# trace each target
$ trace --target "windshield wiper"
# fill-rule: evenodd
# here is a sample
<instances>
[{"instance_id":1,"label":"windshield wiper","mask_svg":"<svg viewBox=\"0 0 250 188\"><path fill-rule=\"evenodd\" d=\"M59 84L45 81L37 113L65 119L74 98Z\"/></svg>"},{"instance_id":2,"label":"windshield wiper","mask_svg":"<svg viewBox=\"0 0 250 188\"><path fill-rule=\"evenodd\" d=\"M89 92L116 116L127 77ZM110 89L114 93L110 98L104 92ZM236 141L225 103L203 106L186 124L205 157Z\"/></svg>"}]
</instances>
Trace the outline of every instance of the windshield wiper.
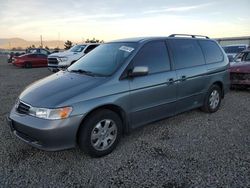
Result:
<instances>
[{"instance_id":1,"label":"windshield wiper","mask_svg":"<svg viewBox=\"0 0 250 188\"><path fill-rule=\"evenodd\" d=\"M79 69L75 70L69 70L71 71L67 70L70 72L78 73L81 74L85 74L91 76L95 76L96 74L90 71L82 70L83 69Z\"/></svg>"}]
</instances>

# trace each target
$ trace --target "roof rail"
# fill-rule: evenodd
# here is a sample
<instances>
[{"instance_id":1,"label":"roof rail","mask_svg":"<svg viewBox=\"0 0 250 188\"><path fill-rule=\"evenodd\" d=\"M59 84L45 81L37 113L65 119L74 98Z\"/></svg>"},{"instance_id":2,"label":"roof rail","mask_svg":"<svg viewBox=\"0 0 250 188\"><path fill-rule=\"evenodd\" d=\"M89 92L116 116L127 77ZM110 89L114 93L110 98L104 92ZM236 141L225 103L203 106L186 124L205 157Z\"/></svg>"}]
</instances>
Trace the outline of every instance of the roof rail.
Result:
<instances>
[{"instance_id":1,"label":"roof rail","mask_svg":"<svg viewBox=\"0 0 250 188\"><path fill-rule=\"evenodd\" d=\"M183 36L188 36L194 38L204 38L209 39L209 37L208 36L198 35L182 34L172 34L168 36L170 37Z\"/></svg>"}]
</instances>

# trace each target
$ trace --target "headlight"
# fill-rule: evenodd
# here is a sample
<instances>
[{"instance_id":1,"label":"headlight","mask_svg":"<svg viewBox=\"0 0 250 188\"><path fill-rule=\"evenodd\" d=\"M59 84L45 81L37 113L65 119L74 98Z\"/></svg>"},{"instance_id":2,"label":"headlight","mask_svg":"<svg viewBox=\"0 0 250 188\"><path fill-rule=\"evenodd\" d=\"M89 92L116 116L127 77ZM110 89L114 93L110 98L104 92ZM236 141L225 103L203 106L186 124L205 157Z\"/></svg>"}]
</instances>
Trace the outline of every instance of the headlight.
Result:
<instances>
[{"instance_id":1,"label":"headlight","mask_svg":"<svg viewBox=\"0 0 250 188\"><path fill-rule=\"evenodd\" d=\"M66 57L61 57L57 59L61 62L66 61L69 59Z\"/></svg>"},{"instance_id":2,"label":"headlight","mask_svg":"<svg viewBox=\"0 0 250 188\"><path fill-rule=\"evenodd\" d=\"M64 119L68 117L72 111L72 107L66 107L54 109L41 108L31 107L29 110L29 114L36 117L40 118L53 120L60 119Z\"/></svg>"}]
</instances>

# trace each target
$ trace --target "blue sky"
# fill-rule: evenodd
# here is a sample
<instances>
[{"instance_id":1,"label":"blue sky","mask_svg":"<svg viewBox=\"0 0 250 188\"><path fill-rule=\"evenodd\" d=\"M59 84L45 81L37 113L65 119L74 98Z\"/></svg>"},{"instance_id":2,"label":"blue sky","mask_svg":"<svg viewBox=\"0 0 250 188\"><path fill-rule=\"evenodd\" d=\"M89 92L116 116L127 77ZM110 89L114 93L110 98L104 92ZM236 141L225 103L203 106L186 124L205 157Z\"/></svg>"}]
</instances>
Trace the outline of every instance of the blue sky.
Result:
<instances>
[{"instance_id":1,"label":"blue sky","mask_svg":"<svg viewBox=\"0 0 250 188\"><path fill-rule=\"evenodd\" d=\"M39 40L41 33L46 41L54 39L80 41L87 38L91 38L95 37L99 39L110 40L121 38L140 36L165 36L174 33L187 33L207 35L211 37L224 37L250 35L250 0L226 0L208 1L194 0L190 1L186 0L178 0L174 1L164 0L101 0L45 0L41 1L29 0L0 0L0 38L4 38L19 37L28 40Z\"/></svg>"}]
</instances>

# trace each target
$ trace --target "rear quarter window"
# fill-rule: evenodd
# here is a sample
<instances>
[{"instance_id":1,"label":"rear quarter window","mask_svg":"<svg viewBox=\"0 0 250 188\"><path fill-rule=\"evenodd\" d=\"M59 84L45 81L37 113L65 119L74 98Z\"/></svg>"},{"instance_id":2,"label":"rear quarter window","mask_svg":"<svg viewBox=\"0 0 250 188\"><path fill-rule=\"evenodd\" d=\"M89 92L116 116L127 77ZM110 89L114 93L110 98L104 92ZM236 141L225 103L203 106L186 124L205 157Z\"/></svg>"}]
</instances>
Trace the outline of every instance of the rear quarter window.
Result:
<instances>
[{"instance_id":1,"label":"rear quarter window","mask_svg":"<svg viewBox=\"0 0 250 188\"><path fill-rule=\"evenodd\" d=\"M224 57L222 52L218 45L213 41L209 41L203 40L198 42L200 43L200 44L205 57L206 63L210 64L211 63L215 63L223 61L223 57Z\"/></svg>"},{"instance_id":2,"label":"rear quarter window","mask_svg":"<svg viewBox=\"0 0 250 188\"><path fill-rule=\"evenodd\" d=\"M175 40L170 40L170 45L173 53L175 69L180 69L185 68L202 65L205 64L204 57L202 53L202 51L197 41L198 40L186 39L173 39Z\"/></svg>"}]
</instances>

